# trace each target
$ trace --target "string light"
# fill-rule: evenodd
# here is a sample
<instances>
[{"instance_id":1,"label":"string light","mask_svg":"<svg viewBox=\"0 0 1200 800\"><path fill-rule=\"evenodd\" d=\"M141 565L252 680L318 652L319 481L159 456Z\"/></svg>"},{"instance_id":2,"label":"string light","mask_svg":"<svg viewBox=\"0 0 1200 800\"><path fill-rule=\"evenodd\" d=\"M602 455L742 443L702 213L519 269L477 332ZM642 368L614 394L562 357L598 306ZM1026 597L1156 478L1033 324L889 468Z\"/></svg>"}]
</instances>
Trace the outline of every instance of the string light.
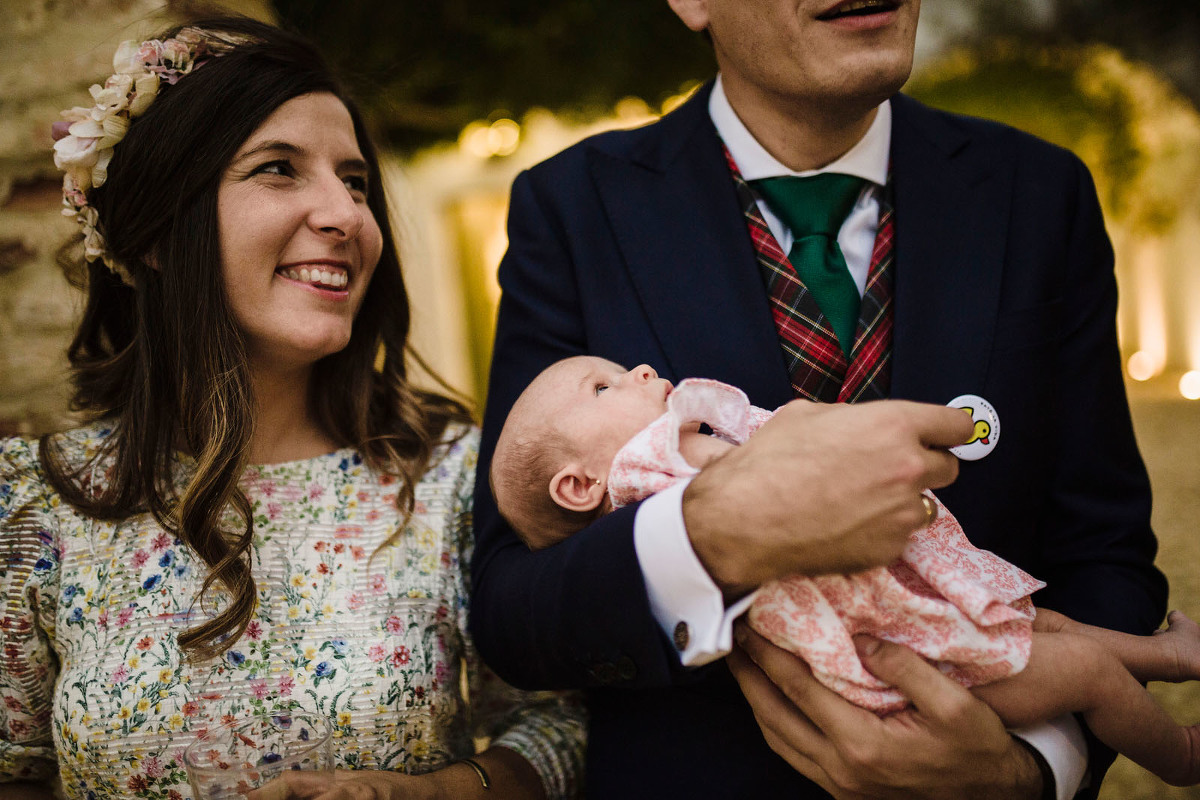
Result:
<instances>
[{"instance_id":1,"label":"string light","mask_svg":"<svg viewBox=\"0 0 1200 800\"><path fill-rule=\"evenodd\" d=\"M1127 372L1132 379L1139 382L1148 380L1154 376L1157 372L1155 360L1150 354L1143 350L1139 350L1130 356L1127 363Z\"/></svg>"},{"instance_id":2,"label":"string light","mask_svg":"<svg viewBox=\"0 0 1200 800\"><path fill-rule=\"evenodd\" d=\"M483 159L498 156L507 156L515 152L520 142L521 129L519 124L512 119L502 118L489 123L482 121L475 121L468 124L459 135L459 146L466 152L473 156Z\"/></svg>"},{"instance_id":3,"label":"string light","mask_svg":"<svg viewBox=\"0 0 1200 800\"><path fill-rule=\"evenodd\" d=\"M1183 374L1179 382L1179 392L1185 399L1194 400L1200 399L1200 370L1192 370Z\"/></svg>"}]
</instances>

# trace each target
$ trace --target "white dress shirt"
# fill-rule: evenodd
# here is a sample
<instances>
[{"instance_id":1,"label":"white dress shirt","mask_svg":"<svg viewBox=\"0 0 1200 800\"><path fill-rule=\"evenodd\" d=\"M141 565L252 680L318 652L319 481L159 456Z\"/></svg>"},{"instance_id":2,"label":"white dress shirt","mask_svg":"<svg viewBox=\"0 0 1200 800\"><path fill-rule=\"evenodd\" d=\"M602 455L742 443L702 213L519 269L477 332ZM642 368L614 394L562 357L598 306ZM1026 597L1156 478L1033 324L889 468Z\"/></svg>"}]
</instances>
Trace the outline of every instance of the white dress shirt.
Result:
<instances>
[{"instance_id":1,"label":"white dress shirt","mask_svg":"<svg viewBox=\"0 0 1200 800\"><path fill-rule=\"evenodd\" d=\"M686 481L647 499L639 508L635 521L634 542L653 613L666 636L673 640L680 625L686 626L686 645L680 652L681 664L697 667L723 657L732 649L732 622L752 604L754 593L726 607L721 593L693 551L683 520L681 503ZM765 150L744 125L728 101L719 75L709 100L709 114L745 181L781 176L808 176L828 172L854 175L867 181L837 238L860 294L864 291L878 226L880 202L888 176L892 115L889 101L881 104L867 133L847 153L821 169L802 172L791 171ZM1054 772L1058 800L1072 798L1085 777L1088 751L1076 719L1068 714L1051 722L1013 732L1042 752ZM794 236L761 199L758 207L784 254L790 251Z\"/></svg>"}]
</instances>

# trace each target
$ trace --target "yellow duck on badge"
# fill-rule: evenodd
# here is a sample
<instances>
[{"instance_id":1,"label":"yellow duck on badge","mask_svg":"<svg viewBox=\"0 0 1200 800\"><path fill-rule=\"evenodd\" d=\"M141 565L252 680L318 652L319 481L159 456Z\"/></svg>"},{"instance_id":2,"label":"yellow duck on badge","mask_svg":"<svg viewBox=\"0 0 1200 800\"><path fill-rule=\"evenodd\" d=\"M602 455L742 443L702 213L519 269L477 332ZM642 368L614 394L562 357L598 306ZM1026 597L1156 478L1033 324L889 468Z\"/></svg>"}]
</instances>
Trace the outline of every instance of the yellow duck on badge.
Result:
<instances>
[{"instance_id":1,"label":"yellow duck on badge","mask_svg":"<svg viewBox=\"0 0 1200 800\"><path fill-rule=\"evenodd\" d=\"M979 420L975 422L973 434L964 444L968 445L978 441L985 445L989 444L989 439L991 432L991 425L985 420ZM964 407L960 409L968 415L973 417L974 410L970 407Z\"/></svg>"}]
</instances>

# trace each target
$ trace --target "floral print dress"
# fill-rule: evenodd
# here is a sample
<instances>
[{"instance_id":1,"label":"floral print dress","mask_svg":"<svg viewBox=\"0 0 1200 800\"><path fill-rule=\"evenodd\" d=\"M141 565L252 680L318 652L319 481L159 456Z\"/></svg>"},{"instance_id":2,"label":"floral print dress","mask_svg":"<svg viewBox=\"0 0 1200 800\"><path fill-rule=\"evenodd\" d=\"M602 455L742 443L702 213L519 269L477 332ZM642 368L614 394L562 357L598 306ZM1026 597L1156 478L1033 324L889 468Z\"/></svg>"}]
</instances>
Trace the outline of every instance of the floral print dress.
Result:
<instances>
[{"instance_id":1,"label":"floral print dress","mask_svg":"<svg viewBox=\"0 0 1200 800\"><path fill-rule=\"evenodd\" d=\"M181 752L206 726L277 709L320 712L333 722L336 767L426 772L473 753L477 737L521 753L538 770L549 797L571 796L581 779L584 725L578 705L562 694L517 692L483 668L466 633L473 482L478 436L473 429L449 445L416 487L416 511L401 535L384 546L398 527L397 480L368 469L354 448L296 462L250 467L241 483L253 507L252 571L257 585L257 610L244 635L219 658L193 664L181 657L176 634L210 612L195 601L207 567L147 515L113 523L80 516L49 486L38 463L36 442L0 438L0 781L50 777L58 771L67 798L156 798L178 800L191 797ZM63 434L59 440L69 463L82 463L97 452L110 430L100 423Z\"/></svg>"}]
</instances>

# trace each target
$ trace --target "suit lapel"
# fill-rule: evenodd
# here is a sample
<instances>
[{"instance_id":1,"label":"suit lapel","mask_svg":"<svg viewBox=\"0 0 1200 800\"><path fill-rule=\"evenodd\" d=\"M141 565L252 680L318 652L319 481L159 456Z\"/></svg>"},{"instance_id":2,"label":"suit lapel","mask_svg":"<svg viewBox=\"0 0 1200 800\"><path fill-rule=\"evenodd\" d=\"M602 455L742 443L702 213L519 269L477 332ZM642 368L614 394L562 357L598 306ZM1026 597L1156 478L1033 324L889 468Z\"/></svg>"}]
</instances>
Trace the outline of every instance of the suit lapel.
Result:
<instances>
[{"instance_id":1,"label":"suit lapel","mask_svg":"<svg viewBox=\"0 0 1200 800\"><path fill-rule=\"evenodd\" d=\"M726 381L743 389L756 404L773 407L789 400L791 393L754 252L720 144L707 112L708 90L703 90L678 110L647 130L640 146L629 155L591 151L592 176L607 213L612 230L646 315L665 353L672 379L699 376Z\"/></svg>"},{"instance_id":2,"label":"suit lapel","mask_svg":"<svg viewBox=\"0 0 1200 800\"><path fill-rule=\"evenodd\" d=\"M893 99L892 167L895 192L896 256L892 396L944 403L965 392L983 393L999 303L1012 181L1011 170L1000 168L995 147L973 147L970 138L948 116L933 111L902 95Z\"/></svg>"}]
</instances>

